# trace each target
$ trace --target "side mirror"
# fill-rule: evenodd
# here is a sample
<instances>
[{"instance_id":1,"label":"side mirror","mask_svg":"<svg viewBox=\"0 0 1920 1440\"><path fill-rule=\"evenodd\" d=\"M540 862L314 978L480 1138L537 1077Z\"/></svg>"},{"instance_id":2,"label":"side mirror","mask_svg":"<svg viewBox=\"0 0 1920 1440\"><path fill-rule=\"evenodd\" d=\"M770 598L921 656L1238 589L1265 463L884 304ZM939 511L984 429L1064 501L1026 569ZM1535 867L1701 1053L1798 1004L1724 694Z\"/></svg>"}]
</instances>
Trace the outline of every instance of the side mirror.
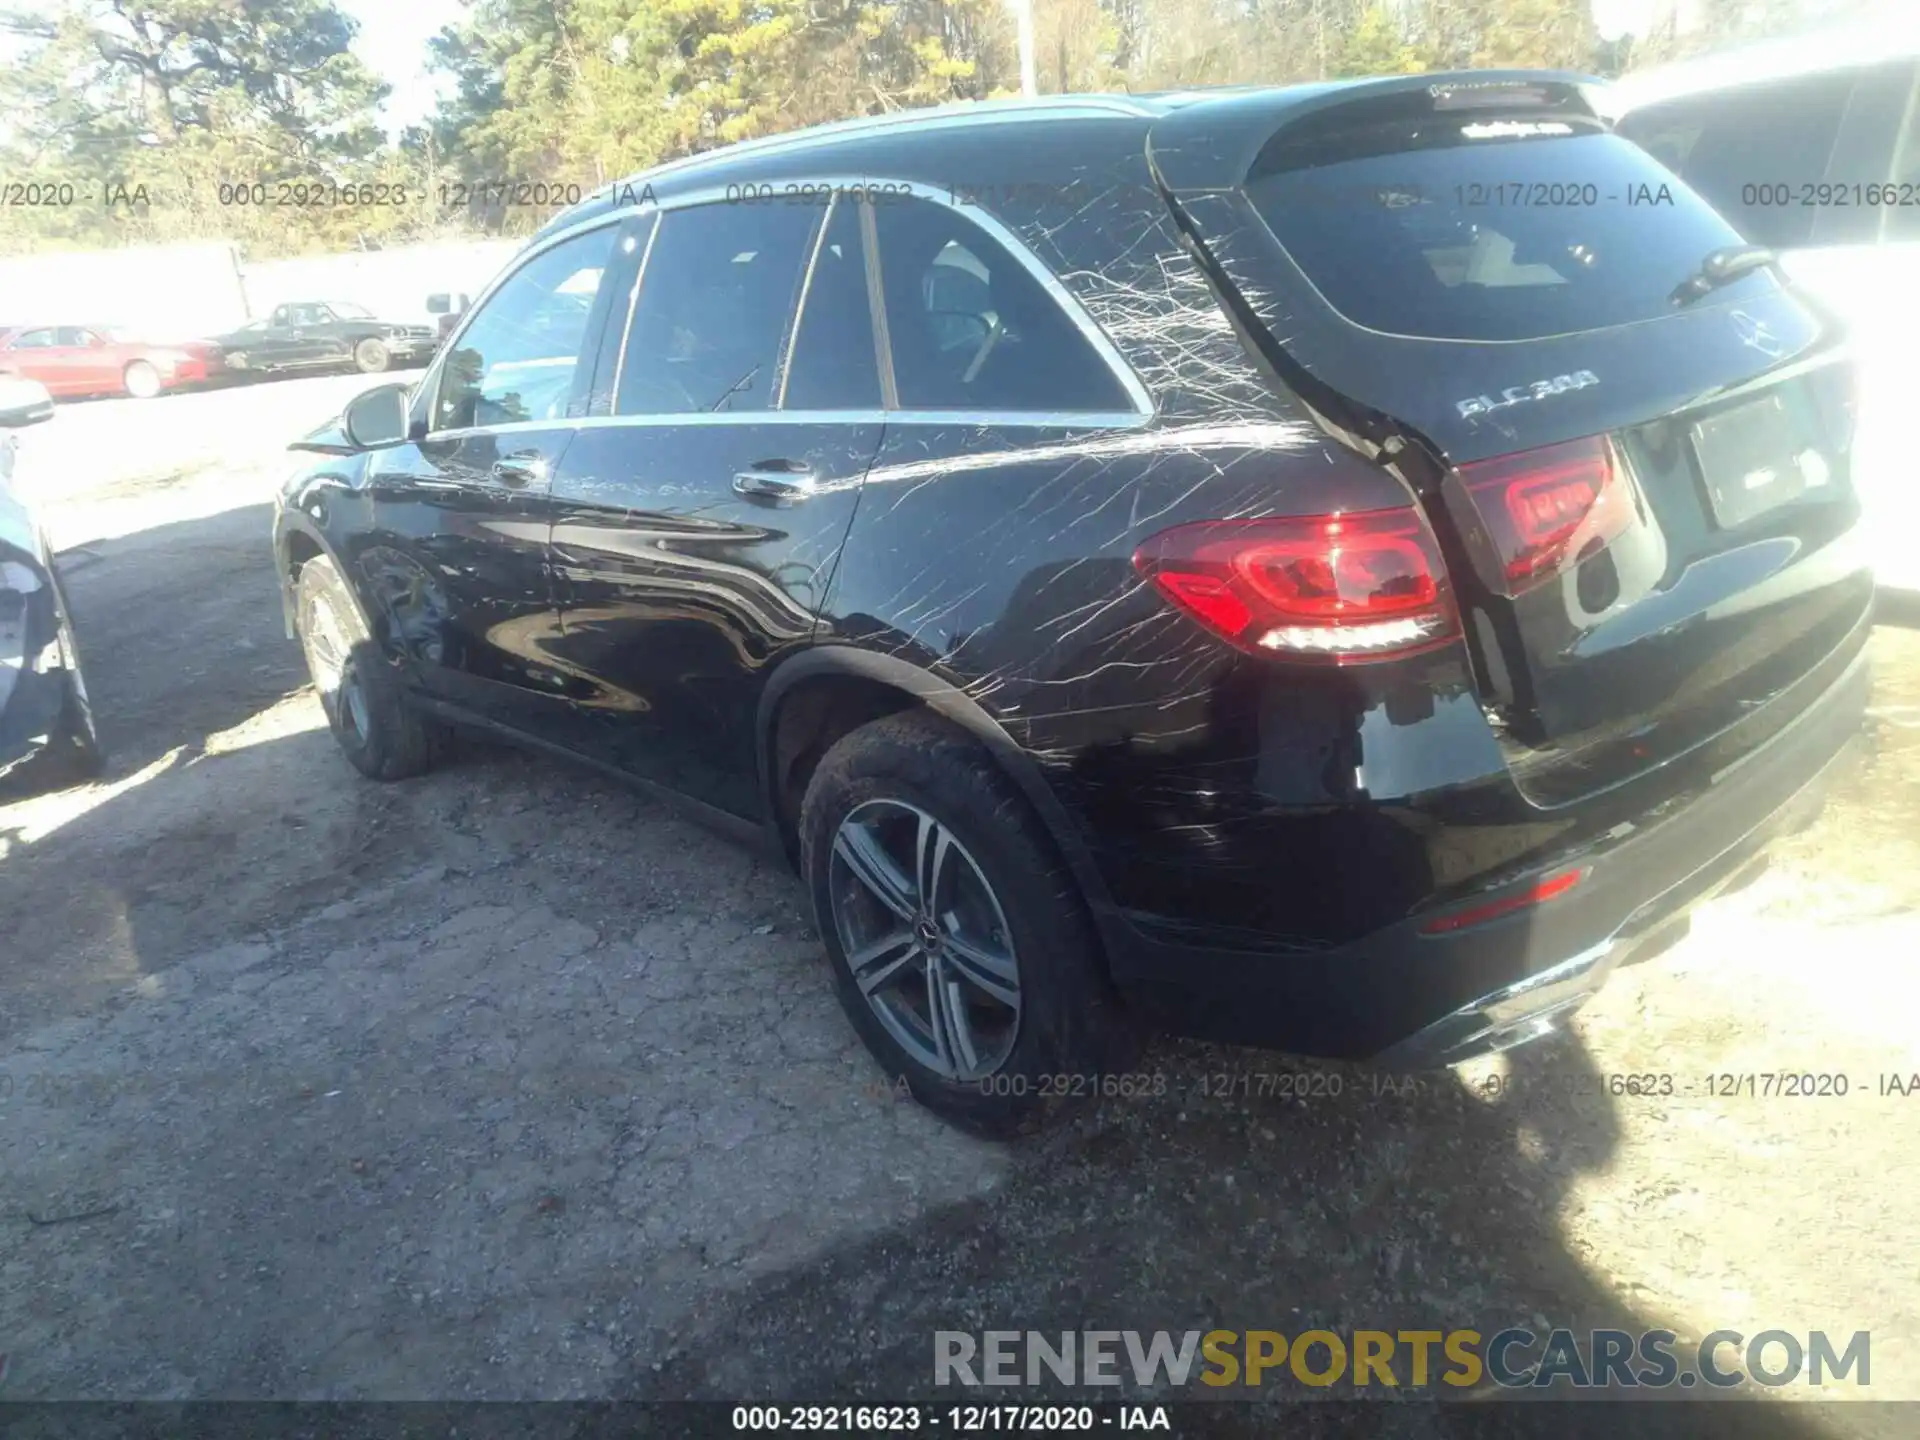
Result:
<instances>
[{"instance_id":1,"label":"side mirror","mask_svg":"<svg viewBox=\"0 0 1920 1440\"><path fill-rule=\"evenodd\" d=\"M433 315L443 315L452 313L452 297L445 293L436 293L428 296L426 303L426 312Z\"/></svg>"},{"instance_id":2,"label":"side mirror","mask_svg":"<svg viewBox=\"0 0 1920 1440\"><path fill-rule=\"evenodd\" d=\"M54 403L50 392L38 382L12 376L0 376L0 428L9 429L21 428L53 419Z\"/></svg>"},{"instance_id":3,"label":"side mirror","mask_svg":"<svg viewBox=\"0 0 1920 1440\"><path fill-rule=\"evenodd\" d=\"M403 382L380 386L362 393L349 402L342 418L347 440L358 450L369 450L401 443L407 438L409 430L409 386Z\"/></svg>"}]
</instances>

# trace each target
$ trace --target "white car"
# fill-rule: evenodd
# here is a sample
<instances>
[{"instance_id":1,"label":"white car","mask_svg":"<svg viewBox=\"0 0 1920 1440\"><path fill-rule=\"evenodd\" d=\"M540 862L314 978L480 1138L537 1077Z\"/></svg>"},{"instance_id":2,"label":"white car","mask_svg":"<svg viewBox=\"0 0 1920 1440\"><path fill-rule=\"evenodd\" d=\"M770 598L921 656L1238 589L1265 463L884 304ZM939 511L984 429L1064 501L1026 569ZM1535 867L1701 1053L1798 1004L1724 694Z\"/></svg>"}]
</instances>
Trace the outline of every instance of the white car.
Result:
<instances>
[{"instance_id":1,"label":"white car","mask_svg":"<svg viewBox=\"0 0 1920 1440\"><path fill-rule=\"evenodd\" d=\"M102 755L73 636L69 610L44 532L12 484L19 443L15 431L53 418L54 404L48 389L34 381L0 375L0 778L12 779L16 771L32 769L27 778L34 789L97 775Z\"/></svg>"},{"instance_id":2,"label":"white car","mask_svg":"<svg viewBox=\"0 0 1920 1440\"><path fill-rule=\"evenodd\" d=\"M1640 144L1718 208L1748 240L1775 250L1788 276L1847 323L1862 363L1853 469L1880 586L1920 597L1920 488L1901 429L1920 401L1920 95L1920 4L1908 2L1873 23L1767 43L1629 75L1594 97L1622 134Z\"/></svg>"}]
</instances>

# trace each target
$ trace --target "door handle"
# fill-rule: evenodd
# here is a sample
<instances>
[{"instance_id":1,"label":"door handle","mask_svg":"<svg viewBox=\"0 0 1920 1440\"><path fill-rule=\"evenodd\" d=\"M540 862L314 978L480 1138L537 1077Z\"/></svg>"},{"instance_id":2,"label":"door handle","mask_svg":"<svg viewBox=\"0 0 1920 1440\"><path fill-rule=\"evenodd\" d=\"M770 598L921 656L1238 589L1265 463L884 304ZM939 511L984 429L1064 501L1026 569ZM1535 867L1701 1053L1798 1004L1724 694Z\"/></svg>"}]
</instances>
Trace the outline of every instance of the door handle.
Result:
<instances>
[{"instance_id":1,"label":"door handle","mask_svg":"<svg viewBox=\"0 0 1920 1440\"><path fill-rule=\"evenodd\" d=\"M803 462L791 460L769 460L735 473L732 486L736 492L744 495L791 501L804 499L816 491L818 480L814 470Z\"/></svg>"},{"instance_id":2,"label":"door handle","mask_svg":"<svg viewBox=\"0 0 1920 1440\"><path fill-rule=\"evenodd\" d=\"M491 478L505 486L515 488L544 482L548 475L548 466L544 457L535 451L502 457L493 464L490 471Z\"/></svg>"}]
</instances>

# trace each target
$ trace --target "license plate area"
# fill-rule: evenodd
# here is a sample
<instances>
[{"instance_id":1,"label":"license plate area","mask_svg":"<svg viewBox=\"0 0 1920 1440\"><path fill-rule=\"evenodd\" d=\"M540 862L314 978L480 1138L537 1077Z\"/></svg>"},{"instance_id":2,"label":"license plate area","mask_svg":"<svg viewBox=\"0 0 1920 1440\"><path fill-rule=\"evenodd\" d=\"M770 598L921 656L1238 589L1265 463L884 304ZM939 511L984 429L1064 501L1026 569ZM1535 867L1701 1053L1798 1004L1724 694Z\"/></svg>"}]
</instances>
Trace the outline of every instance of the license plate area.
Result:
<instances>
[{"instance_id":1,"label":"license plate area","mask_svg":"<svg viewBox=\"0 0 1920 1440\"><path fill-rule=\"evenodd\" d=\"M1817 429L1783 394L1777 392L1694 422L1689 429L1694 457L1715 524L1724 529L1735 528L1801 497L1810 489L1826 484L1831 469L1828 458L1816 443Z\"/></svg>"}]
</instances>

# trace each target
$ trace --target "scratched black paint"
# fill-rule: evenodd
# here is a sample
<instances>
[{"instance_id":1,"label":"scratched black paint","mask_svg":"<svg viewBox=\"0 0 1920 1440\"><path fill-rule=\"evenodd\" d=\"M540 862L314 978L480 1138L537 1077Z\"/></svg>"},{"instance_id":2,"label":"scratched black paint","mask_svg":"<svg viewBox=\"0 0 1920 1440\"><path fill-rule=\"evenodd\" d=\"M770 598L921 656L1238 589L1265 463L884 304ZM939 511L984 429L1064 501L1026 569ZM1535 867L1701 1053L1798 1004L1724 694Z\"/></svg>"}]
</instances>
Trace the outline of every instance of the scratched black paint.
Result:
<instances>
[{"instance_id":1,"label":"scratched black paint","mask_svg":"<svg viewBox=\"0 0 1920 1440\"><path fill-rule=\"evenodd\" d=\"M542 483L509 489L489 478L504 435L353 454L333 429L311 439L327 456L287 489L276 530L286 575L317 550L338 556L398 671L445 714L486 721L672 791L770 836L789 823L778 731L793 695L825 683L881 687L968 726L1027 792L1077 876L1119 982L1166 1022L1230 1038L1328 1053L1369 1054L1481 993L1612 937L1634 938L1726 880L1726 858L1758 842L1857 727L1870 582L1849 549L1855 510L1845 483L1743 535L1703 527L1667 415L1764 383L1766 365L1693 311L1659 342L1611 334L1576 355L1564 341L1525 374L1589 367L1609 382L1531 405L1523 438L1507 416L1421 428L1473 387L1420 347L1336 354L1340 323L1316 311L1218 170L1221 155L1254 154L1294 106L1325 107L1336 86L1177 107L1173 101L860 131L783 148L722 152L644 176L651 206L730 186L866 177L979 201L1058 277L1144 385L1152 413L1112 423L891 415L815 423L742 415L722 423L566 423L509 437L547 462ZM1129 563L1143 538L1182 521L1402 506L1419 500L1441 526L1474 639L1400 663L1311 670L1230 651L1155 598ZM1455 460L1596 430L1618 430L1636 454L1662 546L1627 576L1598 569L1504 605L1474 578L1440 482ZM1594 877L1551 910L1440 940L1416 933L1432 910L1576 862ZM808 463L822 482L805 501L781 505L735 492L733 474L775 455ZM1813 365L1829 337L1784 291L1763 303L1788 367ZM576 413L605 417L608 378L582 370ZM617 192L559 217L547 234L614 212ZM618 345L590 343L603 372Z\"/></svg>"}]
</instances>

